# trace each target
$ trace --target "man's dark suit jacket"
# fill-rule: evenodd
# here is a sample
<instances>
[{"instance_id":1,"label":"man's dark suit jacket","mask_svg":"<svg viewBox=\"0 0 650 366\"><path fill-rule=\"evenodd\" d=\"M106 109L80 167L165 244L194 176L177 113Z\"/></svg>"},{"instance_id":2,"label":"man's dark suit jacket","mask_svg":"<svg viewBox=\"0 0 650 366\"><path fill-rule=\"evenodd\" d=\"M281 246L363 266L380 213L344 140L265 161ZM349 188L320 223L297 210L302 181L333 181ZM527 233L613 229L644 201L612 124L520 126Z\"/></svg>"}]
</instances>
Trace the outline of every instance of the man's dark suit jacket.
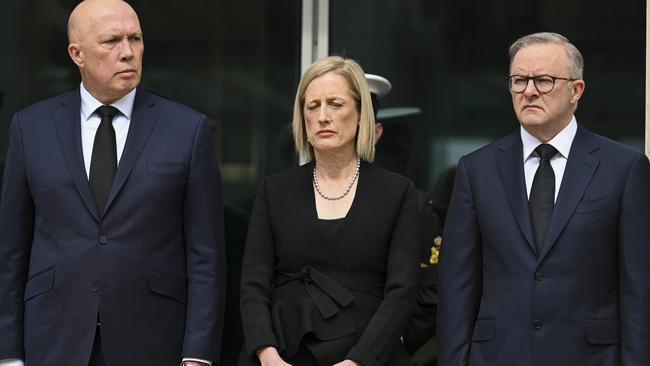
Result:
<instances>
[{"instance_id":1,"label":"man's dark suit jacket","mask_svg":"<svg viewBox=\"0 0 650 366\"><path fill-rule=\"evenodd\" d=\"M524 179L522 143L519 134L514 134L460 159L452 201L447 218L439 268L440 274L439 334L440 343L439 366L484 365L587 366L650 365L650 166L647 157L621 144L591 133L580 126L573 141L546 238L540 254L536 253Z\"/></svg>"},{"instance_id":2,"label":"man's dark suit jacket","mask_svg":"<svg viewBox=\"0 0 650 366\"><path fill-rule=\"evenodd\" d=\"M408 356L400 339L415 303L419 258L419 240L417 202L413 184L405 177L362 162L355 198L337 233L328 232L317 217L312 180L313 162L266 179L258 192L251 218L243 264L241 298L241 309L248 359L241 365L258 364L254 352L262 346L276 346L283 358L291 358L300 347L307 347L322 365L331 365L347 358L358 361L365 366L408 365Z\"/></svg>"},{"instance_id":3,"label":"man's dark suit jacket","mask_svg":"<svg viewBox=\"0 0 650 366\"><path fill-rule=\"evenodd\" d=\"M178 365L183 356L217 361L221 334L224 277L223 224L219 174L211 138L203 116L189 108L151 94L138 88L127 139L105 211L98 213L90 190L82 156L80 122L80 94L76 91L38 103L16 114L11 125L0 214L0 358L23 358L27 365L88 365L99 313L102 345L107 364Z\"/></svg>"}]
</instances>

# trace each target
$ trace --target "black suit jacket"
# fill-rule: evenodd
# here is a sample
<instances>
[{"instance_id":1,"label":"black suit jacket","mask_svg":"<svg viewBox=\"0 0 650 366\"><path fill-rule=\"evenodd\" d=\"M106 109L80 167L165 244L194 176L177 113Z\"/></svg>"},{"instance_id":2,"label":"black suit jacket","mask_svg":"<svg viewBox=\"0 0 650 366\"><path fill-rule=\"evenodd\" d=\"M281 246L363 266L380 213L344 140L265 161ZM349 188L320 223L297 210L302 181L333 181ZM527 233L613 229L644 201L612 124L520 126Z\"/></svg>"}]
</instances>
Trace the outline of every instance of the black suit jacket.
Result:
<instances>
[{"instance_id":1,"label":"black suit jacket","mask_svg":"<svg viewBox=\"0 0 650 366\"><path fill-rule=\"evenodd\" d=\"M312 163L266 179L259 190L251 218L242 273L241 304L242 318L250 364L255 362L254 351L263 346L276 346L284 358L292 356L301 344L309 348L322 365L330 365L348 358L367 366L392 365L408 365L408 357L400 339L413 308L417 289L419 241L417 203L413 185L407 178L362 162L355 199L334 240L326 240L316 212L312 181Z\"/></svg>"},{"instance_id":2,"label":"black suit jacket","mask_svg":"<svg viewBox=\"0 0 650 366\"><path fill-rule=\"evenodd\" d=\"M126 142L105 211L99 215L90 191L82 156L80 124L80 98L78 90L36 104L16 114L11 125L0 214L0 358L24 358L27 365L87 365L99 316L103 351L107 364L179 365L182 356L218 361L224 294L223 217L218 169L205 117L191 109L138 89Z\"/></svg>"},{"instance_id":3,"label":"black suit jacket","mask_svg":"<svg viewBox=\"0 0 650 366\"><path fill-rule=\"evenodd\" d=\"M537 365L573 366L577 365L624 366L650 365L650 165L647 157L621 144L591 133L580 126L573 141L555 206L541 254L536 253L524 179L522 144L519 133L514 134L464 157L460 161L453 195L446 222L439 266L439 306L438 333L440 341L439 364L444 366Z\"/></svg>"}]
</instances>

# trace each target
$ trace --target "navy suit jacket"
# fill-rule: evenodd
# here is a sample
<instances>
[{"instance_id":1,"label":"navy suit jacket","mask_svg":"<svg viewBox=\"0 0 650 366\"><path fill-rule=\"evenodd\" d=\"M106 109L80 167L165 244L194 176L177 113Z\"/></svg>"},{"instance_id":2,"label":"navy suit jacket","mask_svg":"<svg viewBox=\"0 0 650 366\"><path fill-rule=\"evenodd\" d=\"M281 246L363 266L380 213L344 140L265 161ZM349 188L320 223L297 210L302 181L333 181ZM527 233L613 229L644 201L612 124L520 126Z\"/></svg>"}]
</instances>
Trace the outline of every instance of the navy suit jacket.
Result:
<instances>
[{"instance_id":1,"label":"navy suit jacket","mask_svg":"<svg viewBox=\"0 0 650 366\"><path fill-rule=\"evenodd\" d=\"M24 358L27 365L87 365L99 317L104 356L108 364L178 365L184 356L218 361L224 297L223 215L218 167L205 117L192 109L151 94L139 88L136 94L128 135L105 211L98 214L89 186L82 155L80 124L80 98L78 90L36 104L16 114L11 125L0 212L0 358Z\"/></svg>"},{"instance_id":2,"label":"navy suit jacket","mask_svg":"<svg viewBox=\"0 0 650 366\"><path fill-rule=\"evenodd\" d=\"M579 127L572 145L546 238L540 254L536 253L525 185L520 134L514 134L461 158L444 234L445 242L441 250L439 287L440 295L439 314L440 366L527 365L544 366L613 365L650 365L650 166L647 157L621 144L591 133Z\"/></svg>"}]
</instances>

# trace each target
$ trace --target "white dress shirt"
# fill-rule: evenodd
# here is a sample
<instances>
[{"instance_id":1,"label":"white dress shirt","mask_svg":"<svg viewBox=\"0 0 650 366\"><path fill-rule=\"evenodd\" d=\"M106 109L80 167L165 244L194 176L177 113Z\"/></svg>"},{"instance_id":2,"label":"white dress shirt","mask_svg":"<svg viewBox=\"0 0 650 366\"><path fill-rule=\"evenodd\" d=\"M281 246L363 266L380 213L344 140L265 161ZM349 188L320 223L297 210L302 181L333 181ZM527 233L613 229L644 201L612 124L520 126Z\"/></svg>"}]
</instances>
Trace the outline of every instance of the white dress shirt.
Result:
<instances>
[{"instance_id":1,"label":"white dress shirt","mask_svg":"<svg viewBox=\"0 0 650 366\"><path fill-rule=\"evenodd\" d=\"M18 359L7 359L5 360L0 360L0 366L24 366L24 364L22 360Z\"/></svg>"},{"instance_id":2,"label":"white dress shirt","mask_svg":"<svg viewBox=\"0 0 650 366\"><path fill-rule=\"evenodd\" d=\"M84 162L87 175L89 177L92 153L95 135L101 121L101 117L94 111L103 104L92 96L81 83L80 89L81 103L80 111L81 117L81 138ZM120 113L115 116L113 120L113 125L116 137L117 159L118 166L123 152L130 124L136 89L127 94L110 105L118 109Z\"/></svg>"},{"instance_id":3,"label":"white dress shirt","mask_svg":"<svg viewBox=\"0 0 650 366\"><path fill-rule=\"evenodd\" d=\"M89 177L91 161L95 135L101 121L101 117L95 112L97 108L104 104L93 97L81 82L80 89L81 102L80 106L81 124L81 138L83 155L87 177ZM112 123L114 128L116 137L117 159L118 166L122 155L128 134L135 97L136 89L127 94L110 105L118 109L120 113L115 116ZM24 366L23 360L17 359L6 359L0 361L0 366ZM205 363L211 365L211 361L193 358L184 358L183 361L193 361Z\"/></svg>"},{"instance_id":4,"label":"white dress shirt","mask_svg":"<svg viewBox=\"0 0 650 366\"><path fill-rule=\"evenodd\" d=\"M558 193L560 188L572 143L577 131L577 123L574 115L569 124L547 143L551 145L558 150L558 154L550 160L555 176L555 200L557 200ZM534 176L539 166L539 158L536 152L534 151L537 146L544 143L529 133L522 127L520 128L523 147L523 153L524 169L527 195L529 199Z\"/></svg>"}]
</instances>

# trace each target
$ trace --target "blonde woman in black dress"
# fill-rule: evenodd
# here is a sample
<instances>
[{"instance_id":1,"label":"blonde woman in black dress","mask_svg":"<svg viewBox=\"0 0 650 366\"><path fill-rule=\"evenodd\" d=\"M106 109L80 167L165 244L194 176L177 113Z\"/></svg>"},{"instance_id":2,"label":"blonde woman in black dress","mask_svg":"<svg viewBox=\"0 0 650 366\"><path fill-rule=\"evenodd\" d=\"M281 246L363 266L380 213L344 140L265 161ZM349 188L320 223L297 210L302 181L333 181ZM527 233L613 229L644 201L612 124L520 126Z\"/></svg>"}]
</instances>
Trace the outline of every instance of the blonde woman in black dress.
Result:
<instances>
[{"instance_id":1,"label":"blonde woman in black dress","mask_svg":"<svg viewBox=\"0 0 650 366\"><path fill-rule=\"evenodd\" d=\"M296 146L304 165L265 179L257 194L249 229L242 272L241 309L246 346L240 358L239 365L287 366L319 365L352 366L408 365L409 359L400 338L414 305L417 288L418 240L418 215L414 186L407 178L374 166L374 116L364 72L355 61L338 57L328 57L315 62L305 72L298 88L294 108L293 127Z\"/></svg>"}]
</instances>

